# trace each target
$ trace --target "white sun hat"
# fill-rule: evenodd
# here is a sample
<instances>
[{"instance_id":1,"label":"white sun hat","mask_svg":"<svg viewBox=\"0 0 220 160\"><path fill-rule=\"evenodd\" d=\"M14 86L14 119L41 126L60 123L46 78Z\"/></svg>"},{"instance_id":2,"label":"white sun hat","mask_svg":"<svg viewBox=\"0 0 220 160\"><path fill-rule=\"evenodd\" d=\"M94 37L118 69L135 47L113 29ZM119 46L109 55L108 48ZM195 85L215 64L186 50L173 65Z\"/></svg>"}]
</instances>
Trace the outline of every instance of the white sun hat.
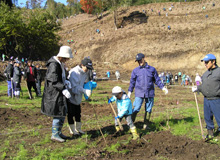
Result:
<instances>
[{"instance_id":1,"label":"white sun hat","mask_svg":"<svg viewBox=\"0 0 220 160\"><path fill-rule=\"evenodd\" d=\"M112 95L116 95L115 96L123 91L121 87L117 86L115 86L112 90Z\"/></svg>"},{"instance_id":2,"label":"white sun hat","mask_svg":"<svg viewBox=\"0 0 220 160\"><path fill-rule=\"evenodd\" d=\"M73 58L72 51L70 47L68 46L61 46L58 54L57 57L69 58Z\"/></svg>"}]
</instances>

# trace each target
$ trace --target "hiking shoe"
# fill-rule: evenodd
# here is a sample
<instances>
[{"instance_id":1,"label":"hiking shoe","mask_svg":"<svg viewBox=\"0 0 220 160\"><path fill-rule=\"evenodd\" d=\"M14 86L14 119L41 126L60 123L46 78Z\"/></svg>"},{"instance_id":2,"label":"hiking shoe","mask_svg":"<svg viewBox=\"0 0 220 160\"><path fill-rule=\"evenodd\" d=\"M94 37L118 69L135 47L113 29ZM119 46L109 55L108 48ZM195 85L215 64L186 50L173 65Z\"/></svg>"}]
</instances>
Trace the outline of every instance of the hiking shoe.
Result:
<instances>
[{"instance_id":1,"label":"hiking shoe","mask_svg":"<svg viewBox=\"0 0 220 160\"><path fill-rule=\"evenodd\" d=\"M209 141L213 139L215 137L211 135L206 135L205 141Z\"/></svg>"}]
</instances>

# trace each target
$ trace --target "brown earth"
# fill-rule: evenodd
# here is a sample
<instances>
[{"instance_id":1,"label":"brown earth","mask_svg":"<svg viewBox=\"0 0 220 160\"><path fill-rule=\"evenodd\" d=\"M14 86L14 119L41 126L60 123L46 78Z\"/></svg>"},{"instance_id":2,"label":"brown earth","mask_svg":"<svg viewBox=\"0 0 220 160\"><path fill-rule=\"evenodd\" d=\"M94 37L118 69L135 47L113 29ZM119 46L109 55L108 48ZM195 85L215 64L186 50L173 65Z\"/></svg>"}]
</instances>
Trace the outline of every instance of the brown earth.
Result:
<instances>
[{"instance_id":1,"label":"brown earth","mask_svg":"<svg viewBox=\"0 0 220 160\"><path fill-rule=\"evenodd\" d=\"M95 64L95 68L100 75L104 75L108 69L113 72L119 69L122 73L125 69L131 71L138 64L134 62L136 53L141 52L145 54L147 62L159 71L180 71L194 75L197 71L201 74L205 71L205 67L200 61L205 55L211 52L217 56L217 60L220 56L219 52L220 40L219 33L220 35L220 2L215 0L215 7L212 6L213 1L209 0L208 1L167 3L155 3L127 8L126 7L118 9L118 26L124 25L116 31L114 28L112 12L105 12L103 18L97 21L96 16L81 14L63 21L62 29L59 33L62 45L70 45L73 50L77 50L77 55L75 55L73 61L69 62L69 66L73 66L81 61L81 59L86 56L90 56ZM66 41L71 39L75 41L75 43L69 44ZM168 10L172 3L174 5L173 11ZM100 34L96 33L96 29L100 29ZM146 11L146 15L142 13L142 9ZM161 12L161 16L158 16L159 9ZM171 26L171 30L167 29L168 25ZM202 8L203 6L207 8L204 11ZM166 11L162 10L166 7ZM166 17L166 13L168 13L168 17ZM204 17L208 14L208 18Z\"/></svg>"},{"instance_id":2,"label":"brown earth","mask_svg":"<svg viewBox=\"0 0 220 160\"><path fill-rule=\"evenodd\" d=\"M96 147L88 149L85 157L69 155L67 159L153 159L161 159L161 157L168 159L188 160L201 159L219 159L220 155L219 150L220 149L218 144L214 144L206 143L202 140L196 141L184 136L176 136L172 134L165 124L161 123L164 127L164 131L157 131L152 120L152 129L147 132L147 134L142 132L141 129L143 125L142 121L138 120L135 124L139 132L141 137L140 141L131 141L127 143L128 139L132 136L128 132L128 128L124 119L122 122L125 132L126 133L116 134L113 123L114 117L110 106L106 105L92 105L87 102L82 102L82 114L83 130L87 132L91 137L87 143L90 144L95 141L98 141ZM9 106L9 108L0 108L0 140L2 141L8 139L10 140L10 147L8 147L8 154L12 157L16 155L18 145L25 141L25 146L30 154L33 153L32 157L36 156L34 150L34 146L40 146L39 142L45 139L46 135L50 135L52 118L45 116L40 113L40 108L31 104L28 104L32 107L30 109L29 106L18 109L14 109L10 102L4 101L5 105ZM189 88L178 86L169 86L169 97L164 96L162 92L156 87L156 95L157 99L153 110L152 118L159 116L162 111L166 113L168 108L171 115L173 109L196 107L194 105L183 103L186 101L193 101L194 99ZM100 87L108 85L109 87L104 90L97 90L96 93L99 93L99 97L94 97L92 101L99 101L100 94L110 95L111 86L115 85L115 81L103 81L98 83L99 88ZM52 150L58 147L64 147L64 145L72 145L78 137L75 137L67 141L66 144L62 144L53 142L47 142L43 147L48 146ZM121 143L117 153L111 153L105 150L106 144L109 146L118 142ZM99 131L99 126L103 132L108 134L105 139L106 143L102 138L101 134L97 134ZM191 117L183 117L180 115L176 115L172 118L176 120L189 119ZM64 125L63 132L65 135L69 135L68 127ZM127 89L128 85L119 81L116 85L125 86L122 88ZM102 117L112 115L112 120L102 120ZM203 101L202 95L198 95L198 101L200 105ZM39 132L39 136L29 136L35 132ZM143 113L139 112L138 117L143 117ZM120 152L120 151L128 150L126 154ZM205 126L204 119L202 119L203 127ZM6 96L2 92L0 96ZM11 159L8 155L5 159ZM98 119L94 116L95 113ZM177 105L177 99L179 103ZM39 126L43 126L40 129ZM199 132L195 134L200 134Z\"/></svg>"}]
</instances>

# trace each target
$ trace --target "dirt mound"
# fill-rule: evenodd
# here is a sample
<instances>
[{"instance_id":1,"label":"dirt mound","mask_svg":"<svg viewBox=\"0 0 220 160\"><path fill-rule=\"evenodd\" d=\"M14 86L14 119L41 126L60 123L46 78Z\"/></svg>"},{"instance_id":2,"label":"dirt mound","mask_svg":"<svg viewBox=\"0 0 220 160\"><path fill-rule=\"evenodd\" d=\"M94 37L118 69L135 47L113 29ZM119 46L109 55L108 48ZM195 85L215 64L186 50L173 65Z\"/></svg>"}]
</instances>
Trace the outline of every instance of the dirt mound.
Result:
<instances>
[{"instance_id":1,"label":"dirt mound","mask_svg":"<svg viewBox=\"0 0 220 160\"><path fill-rule=\"evenodd\" d=\"M61 43L65 45L69 45L72 49L77 51L77 53L74 57L73 61L69 62L69 66L71 67L79 63L82 58L89 55L93 61L97 64L95 68L98 72L106 71L108 69L116 70L114 63L119 64L121 70L132 70L137 64L134 63L135 55L140 52L144 53L149 64L155 67L160 71L186 71L184 72L195 74L196 72L203 73L205 68L201 62L200 64L200 59L210 52L214 54L219 58L219 53L220 39L218 35L220 34L220 12L219 14L220 3L216 2L214 8L211 1L201 1L199 2L163 3L155 3L139 6L135 6L128 8L120 8L118 11L118 20L117 25L121 27L117 30L114 29L113 16L112 12L105 12L102 19L96 19L96 16L92 16L84 14L73 17L63 21L62 29L59 33L61 36ZM74 40L74 43L68 44L67 40ZM173 3L173 7L171 12L169 9ZM100 29L100 33L96 33L96 29ZM171 30L167 30L168 24L171 28ZM108 62L108 65L103 65L104 62ZM157 15L160 10L161 16ZM164 7L166 11L163 10Z\"/></svg>"}]
</instances>

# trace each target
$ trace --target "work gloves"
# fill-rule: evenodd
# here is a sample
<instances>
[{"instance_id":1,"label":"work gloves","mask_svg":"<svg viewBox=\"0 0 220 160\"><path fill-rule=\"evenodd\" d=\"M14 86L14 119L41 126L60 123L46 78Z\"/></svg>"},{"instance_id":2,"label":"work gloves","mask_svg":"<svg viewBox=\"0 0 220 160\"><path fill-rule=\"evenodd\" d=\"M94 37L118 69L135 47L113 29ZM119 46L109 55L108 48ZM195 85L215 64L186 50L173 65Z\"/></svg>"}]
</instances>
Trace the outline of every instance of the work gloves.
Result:
<instances>
[{"instance_id":1,"label":"work gloves","mask_svg":"<svg viewBox=\"0 0 220 160\"><path fill-rule=\"evenodd\" d=\"M115 120L119 119L121 117L118 116L114 118L116 119Z\"/></svg>"},{"instance_id":2,"label":"work gloves","mask_svg":"<svg viewBox=\"0 0 220 160\"><path fill-rule=\"evenodd\" d=\"M168 89L164 87L163 86L162 91L166 94L164 95L168 94Z\"/></svg>"},{"instance_id":3,"label":"work gloves","mask_svg":"<svg viewBox=\"0 0 220 160\"><path fill-rule=\"evenodd\" d=\"M90 97L91 95L91 90L87 89L83 89L83 93L87 95L86 96Z\"/></svg>"},{"instance_id":4,"label":"work gloves","mask_svg":"<svg viewBox=\"0 0 220 160\"><path fill-rule=\"evenodd\" d=\"M112 102L111 99L108 99L108 104L110 104Z\"/></svg>"},{"instance_id":5,"label":"work gloves","mask_svg":"<svg viewBox=\"0 0 220 160\"><path fill-rule=\"evenodd\" d=\"M198 88L197 90L197 86L193 86L192 88L192 92L197 92Z\"/></svg>"},{"instance_id":6,"label":"work gloves","mask_svg":"<svg viewBox=\"0 0 220 160\"><path fill-rule=\"evenodd\" d=\"M130 90L127 95L128 95L129 99L131 95L131 94Z\"/></svg>"},{"instance_id":7,"label":"work gloves","mask_svg":"<svg viewBox=\"0 0 220 160\"><path fill-rule=\"evenodd\" d=\"M65 80L64 84L67 89L71 89L72 88L71 85L70 81L66 80Z\"/></svg>"},{"instance_id":8,"label":"work gloves","mask_svg":"<svg viewBox=\"0 0 220 160\"><path fill-rule=\"evenodd\" d=\"M64 89L62 92L62 93L68 100L71 96L71 95L69 91L67 90L69 89Z\"/></svg>"}]
</instances>

